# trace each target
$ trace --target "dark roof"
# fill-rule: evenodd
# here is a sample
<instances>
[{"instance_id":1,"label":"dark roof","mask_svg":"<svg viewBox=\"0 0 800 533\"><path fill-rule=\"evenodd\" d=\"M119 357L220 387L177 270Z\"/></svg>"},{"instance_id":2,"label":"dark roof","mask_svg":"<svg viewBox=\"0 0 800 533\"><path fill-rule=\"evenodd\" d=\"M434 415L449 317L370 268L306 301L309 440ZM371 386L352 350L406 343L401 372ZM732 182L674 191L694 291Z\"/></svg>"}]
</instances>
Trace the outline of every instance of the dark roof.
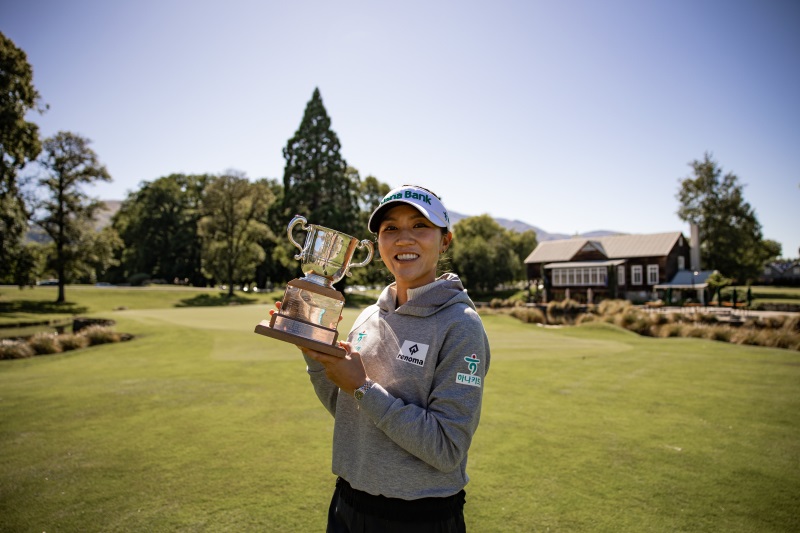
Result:
<instances>
[{"instance_id":1,"label":"dark roof","mask_svg":"<svg viewBox=\"0 0 800 533\"><path fill-rule=\"evenodd\" d=\"M679 232L667 232L669 233L649 234L615 235L600 237L591 239L577 238L541 242L531 254L526 258L525 263L568 262L587 244L592 245L605 254L608 259L619 259L639 257L667 256L683 233Z\"/></svg>"}]
</instances>

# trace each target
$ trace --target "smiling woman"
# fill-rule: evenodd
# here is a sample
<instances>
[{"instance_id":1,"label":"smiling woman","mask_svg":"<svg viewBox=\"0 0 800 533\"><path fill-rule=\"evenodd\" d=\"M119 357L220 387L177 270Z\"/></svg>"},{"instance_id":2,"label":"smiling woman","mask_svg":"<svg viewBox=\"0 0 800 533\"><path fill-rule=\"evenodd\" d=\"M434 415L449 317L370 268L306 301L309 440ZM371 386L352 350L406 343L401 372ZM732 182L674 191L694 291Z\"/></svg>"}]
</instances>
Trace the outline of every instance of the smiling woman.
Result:
<instances>
[{"instance_id":1,"label":"smiling woman","mask_svg":"<svg viewBox=\"0 0 800 533\"><path fill-rule=\"evenodd\" d=\"M319 400L335 418L333 445L333 471L338 477L328 516L328 531L465 531L464 512L467 454L479 422L483 395L483 382L489 366L490 349L483 325L459 278L451 272L435 278L439 257L449 247L453 237L449 216L439 197L426 189L409 185L390 191L369 219L369 230L377 234L380 253L395 282L386 287L375 304L365 309L355 321L346 342L340 344L348 353L343 359L303 348L309 374Z\"/></svg>"}]
</instances>

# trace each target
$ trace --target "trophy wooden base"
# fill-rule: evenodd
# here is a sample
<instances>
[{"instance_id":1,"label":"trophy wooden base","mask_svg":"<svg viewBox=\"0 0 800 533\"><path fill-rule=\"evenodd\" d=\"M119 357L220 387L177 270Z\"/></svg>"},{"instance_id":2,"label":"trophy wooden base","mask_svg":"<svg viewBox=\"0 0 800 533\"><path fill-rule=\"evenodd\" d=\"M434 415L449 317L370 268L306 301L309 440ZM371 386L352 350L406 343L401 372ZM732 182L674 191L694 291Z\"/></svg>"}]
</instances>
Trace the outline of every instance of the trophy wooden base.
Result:
<instances>
[{"instance_id":1,"label":"trophy wooden base","mask_svg":"<svg viewBox=\"0 0 800 533\"><path fill-rule=\"evenodd\" d=\"M304 347L330 355L341 357L345 357L346 353L344 349L337 346L320 342L290 334L279 330L274 329L270 326L271 321L265 320L259 323L255 328L255 333L273 338L299 346Z\"/></svg>"}]
</instances>

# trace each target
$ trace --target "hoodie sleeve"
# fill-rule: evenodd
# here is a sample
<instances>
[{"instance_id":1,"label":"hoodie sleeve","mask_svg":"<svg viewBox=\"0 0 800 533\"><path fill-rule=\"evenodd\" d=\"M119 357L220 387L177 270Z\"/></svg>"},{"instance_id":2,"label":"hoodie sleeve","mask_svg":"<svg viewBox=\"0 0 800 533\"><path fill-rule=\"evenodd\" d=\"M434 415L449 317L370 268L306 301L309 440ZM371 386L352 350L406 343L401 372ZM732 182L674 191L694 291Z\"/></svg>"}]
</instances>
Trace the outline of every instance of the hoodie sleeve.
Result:
<instances>
[{"instance_id":1,"label":"hoodie sleeve","mask_svg":"<svg viewBox=\"0 0 800 533\"><path fill-rule=\"evenodd\" d=\"M438 470L449 472L459 467L464 460L479 422L483 395L484 378L488 369L490 354L488 342L481 320L474 310L468 308L455 320L436 317L444 322L437 325L447 332L440 351L427 406L423 407L408 403L393 396L379 384L374 385L361 402L361 407L377 427L402 448Z\"/></svg>"},{"instance_id":2,"label":"hoodie sleeve","mask_svg":"<svg viewBox=\"0 0 800 533\"><path fill-rule=\"evenodd\" d=\"M307 364L307 371L317 396L325 408L335 417L339 388L327 378L324 365L319 362L314 360L303 354L303 356Z\"/></svg>"}]
</instances>

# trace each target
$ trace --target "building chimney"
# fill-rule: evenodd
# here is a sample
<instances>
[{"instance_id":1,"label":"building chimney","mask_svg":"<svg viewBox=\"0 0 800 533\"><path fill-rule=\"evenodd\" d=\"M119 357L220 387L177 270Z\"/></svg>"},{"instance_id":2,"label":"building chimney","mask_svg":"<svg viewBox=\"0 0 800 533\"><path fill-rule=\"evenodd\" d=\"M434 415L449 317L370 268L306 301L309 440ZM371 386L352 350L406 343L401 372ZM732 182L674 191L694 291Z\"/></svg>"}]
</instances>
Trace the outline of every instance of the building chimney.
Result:
<instances>
[{"instance_id":1,"label":"building chimney","mask_svg":"<svg viewBox=\"0 0 800 533\"><path fill-rule=\"evenodd\" d=\"M695 222L690 225L690 265L692 271L697 272L701 270L700 257L700 242L699 227Z\"/></svg>"}]
</instances>

